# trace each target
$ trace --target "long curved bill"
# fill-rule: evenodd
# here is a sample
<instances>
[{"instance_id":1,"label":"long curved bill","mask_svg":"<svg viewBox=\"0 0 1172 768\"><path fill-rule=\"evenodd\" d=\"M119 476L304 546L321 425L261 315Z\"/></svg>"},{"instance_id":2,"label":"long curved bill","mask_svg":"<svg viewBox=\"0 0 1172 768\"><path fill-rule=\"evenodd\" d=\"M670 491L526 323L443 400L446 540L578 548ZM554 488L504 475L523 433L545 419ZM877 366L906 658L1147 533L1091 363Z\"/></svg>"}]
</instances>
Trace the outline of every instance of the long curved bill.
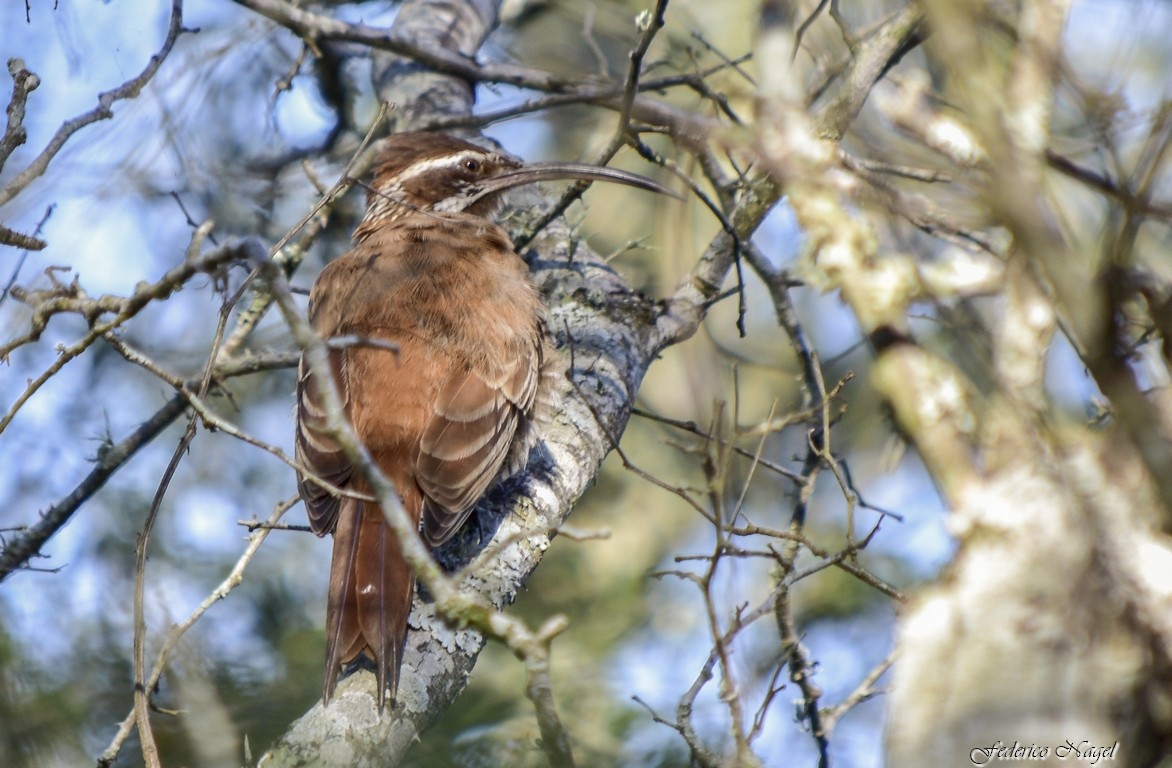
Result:
<instances>
[{"instance_id":1,"label":"long curved bill","mask_svg":"<svg viewBox=\"0 0 1172 768\"><path fill-rule=\"evenodd\" d=\"M554 162L528 164L482 182L478 191L470 202L474 202L488 195L518 186L537 182L559 180L586 180L618 183L682 199L682 196L667 187L639 174L612 168L579 163Z\"/></svg>"}]
</instances>

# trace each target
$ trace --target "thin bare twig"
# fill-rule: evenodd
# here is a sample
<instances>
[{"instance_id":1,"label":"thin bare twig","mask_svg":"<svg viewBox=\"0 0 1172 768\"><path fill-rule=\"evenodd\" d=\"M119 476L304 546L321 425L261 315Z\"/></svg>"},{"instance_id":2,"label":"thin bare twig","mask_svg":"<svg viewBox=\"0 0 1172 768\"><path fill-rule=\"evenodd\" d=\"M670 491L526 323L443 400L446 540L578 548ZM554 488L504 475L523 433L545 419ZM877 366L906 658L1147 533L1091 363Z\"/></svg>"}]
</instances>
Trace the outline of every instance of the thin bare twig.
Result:
<instances>
[{"instance_id":1,"label":"thin bare twig","mask_svg":"<svg viewBox=\"0 0 1172 768\"><path fill-rule=\"evenodd\" d=\"M0 305L2 305L8 297L26 261L30 251L26 248L20 255L9 279L2 291L0 291ZM56 208L56 204L50 204L46 210L33 233L34 237L39 236L44 226Z\"/></svg>"},{"instance_id":2,"label":"thin bare twig","mask_svg":"<svg viewBox=\"0 0 1172 768\"><path fill-rule=\"evenodd\" d=\"M287 278L295 272L310 247L324 230L333 207L354 181L354 176L363 174L373 160L366 151L376 132L382 128L389 105L381 104L374 120L359 146L351 156L338 180L315 204L269 251L269 256L280 265ZM217 354L229 358L239 351L272 304L272 298L264 288L252 290L250 303L239 313L233 331ZM240 289L250 286L260 272L254 269ZM299 232L302 236L292 246L286 247ZM229 303L229 309L235 305L234 301Z\"/></svg>"},{"instance_id":3,"label":"thin bare twig","mask_svg":"<svg viewBox=\"0 0 1172 768\"><path fill-rule=\"evenodd\" d=\"M333 494L366 500L373 500L368 496L341 489L314 474L281 449L246 432L230 421L216 413L195 389L206 389L205 379L193 383L167 371L146 355L111 333L106 333L104 340L128 361L145 369L177 390L200 419L205 427L225 434L267 452ZM215 368L210 368L205 375L210 371L214 377ZM210 378L206 380L210 385Z\"/></svg>"},{"instance_id":4,"label":"thin bare twig","mask_svg":"<svg viewBox=\"0 0 1172 768\"><path fill-rule=\"evenodd\" d=\"M619 110L619 133L625 134L629 126L642 69L642 62L656 35L664 26L664 16L669 0L657 0L654 10L641 12L636 22L642 33L636 46L629 54L629 68Z\"/></svg>"},{"instance_id":5,"label":"thin bare twig","mask_svg":"<svg viewBox=\"0 0 1172 768\"><path fill-rule=\"evenodd\" d=\"M194 414L189 420L187 429L176 448L163 474L153 498L137 542L133 608L134 624L133 653L134 687L133 692L135 716L144 762L150 768L162 768L149 717L149 703L150 691L146 686L145 652L146 630L144 605L146 560L152 531L168 486L182 458L195 435L196 423Z\"/></svg>"},{"instance_id":6,"label":"thin bare twig","mask_svg":"<svg viewBox=\"0 0 1172 768\"><path fill-rule=\"evenodd\" d=\"M844 715L856 706L880 694L881 690L876 688L879 679L883 677L893 664L895 659L895 653L890 654L864 677L852 692L839 704L823 712L823 727L827 735L831 733L838 722Z\"/></svg>"},{"instance_id":7,"label":"thin bare twig","mask_svg":"<svg viewBox=\"0 0 1172 768\"><path fill-rule=\"evenodd\" d=\"M197 414L193 413L189 419L187 427L165 470L153 499L137 544L134 593L134 632L133 643L134 695L134 711L145 763L150 768L162 768L150 723L149 710L150 688L146 687L145 647L147 629L145 621L144 606L147 552L149 547L151 532L160 512L163 499L180 462L194 439L197 431ZM211 385L216 350L222 341L228 320L227 303L221 308L212 344L213 353L208 356L199 388L199 397L205 397ZM210 231L210 225L202 225L196 231L188 250L188 261L197 257L202 239L201 235Z\"/></svg>"},{"instance_id":8,"label":"thin bare twig","mask_svg":"<svg viewBox=\"0 0 1172 768\"><path fill-rule=\"evenodd\" d=\"M817 746L819 755L818 768L830 768L828 733L823 723L819 703L822 692L812 680L813 665L806 650L802 645L795 626L788 589L779 591L775 606L775 616L784 651L789 659L790 678L802 692L802 711L810 727L810 733Z\"/></svg>"},{"instance_id":9,"label":"thin bare twig","mask_svg":"<svg viewBox=\"0 0 1172 768\"><path fill-rule=\"evenodd\" d=\"M39 339L53 316L60 314L77 314L86 319L90 327L80 340L62 349L57 358L41 375L32 380L0 420L0 434L5 430L22 406L58 371L89 348L95 341L134 317L152 302L165 300L195 275L214 273L239 258L241 244L234 243L229 246L213 250L200 257L186 259L153 284L143 283L128 297L106 295L95 298L88 297L75 280L69 285L58 284L48 290L12 289L12 296L30 306L33 311L28 333L0 346L0 362L6 361L13 350ZM204 226L193 235L193 243L200 242L209 230ZM113 315L109 320L99 320L106 315Z\"/></svg>"},{"instance_id":10,"label":"thin bare twig","mask_svg":"<svg viewBox=\"0 0 1172 768\"><path fill-rule=\"evenodd\" d=\"M35 523L25 528L23 533L7 542L0 554L0 583L16 570L27 569L27 563L34 558L47 541L68 521L81 505L102 487L110 477L141 449L147 445L186 411L189 402L181 395L176 395L169 400L122 441L104 448L98 452L96 465L78 486L66 496L41 514ZM214 379L224 379L265 371L295 366L298 358L294 353L265 356L249 355L223 361L215 368ZM187 387L193 389L198 386L198 382L188 381Z\"/></svg>"},{"instance_id":11,"label":"thin bare twig","mask_svg":"<svg viewBox=\"0 0 1172 768\"><path fill-rule=\"evenodd\" d=\"M146 691L153 691L160 681L169 656L185 633L216 603L226 598L228 594L243 582L244 573L268 535L268 531L278 527L277 523L287 510L300 501L299 495L277 504L267 521L250 529L249 543L226 577L200 604L184 621L172 627L155 661L150 675L145 682ZM133 731L138 716L136 707L123 720L110 744L97 761L99 768L107 768L112 765L125 741Z\"/></svg>"},{"instance_id":12,"label":"thin bare twig","mask_svg":"<svg viewBox=\"0 0 1172 768\"><path fill-rule=\"evenodd\" d=\"M52 160L75 134L84 127L113 117L113 105L119 101L137 97L158 71L171 52L177 39L184 30L182 23L182 0L172 0L170 21L163 43L139 74L111 90L98 95L98 105L94 109L65 121L38 156L22 171L14 176L0 191L0 207L21 192L34 180L44 174Z\"/></svg>"},{"instance_id":13,"label":"thin bare twig","mask_svg":"<svg viewBox=\"0 0 1172 768\"><path fill-rule=\"evenodd\" d=\"M726 446L740 456L751 459L768 470L788 479L798 482L804 482L804 478L799 473L767 460L746 449L741 448L719 436L715 436L711 439L720 441L722 446ZM631 414L662 423L697 436L705 436L695 421L674 419L650 412L638 407L632 407ZM786 417L786 422L792 419L808 418L808 414L803 412ZM770 432L780 428L785 425L770 426Z\"/></svg>"}]
</instances>

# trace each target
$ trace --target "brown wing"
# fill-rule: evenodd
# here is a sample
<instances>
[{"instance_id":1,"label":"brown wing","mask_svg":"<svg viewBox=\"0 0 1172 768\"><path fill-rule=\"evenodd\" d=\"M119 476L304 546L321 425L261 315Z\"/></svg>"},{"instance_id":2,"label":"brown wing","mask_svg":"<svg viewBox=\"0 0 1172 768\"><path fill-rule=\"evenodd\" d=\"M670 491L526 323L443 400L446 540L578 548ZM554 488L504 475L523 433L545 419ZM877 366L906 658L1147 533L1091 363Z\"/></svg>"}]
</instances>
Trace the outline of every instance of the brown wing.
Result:
<instances>
[{"instance_id":1,"label":"brown wing","mask_svg":"<svg viewBox=\"0 0 1172 768\"><path fill-rule=\"evenodd\" d=\"M532 336L513 345L507 360L494 360L492 366L472 367L456 372L441 390L433 407L433 413L421 441L416 467L416 478L425 498L422 518L424 539L433 546L447 540L465 521L476 503L502 469L520 430L524 430L534 402L542 363L542 341L539 327L534 326Z\"/></svg>"},{"instance_id":2,"label":"brown wing","mask_svg":"<svg viewBox=\"0 0 1172 768\"><path fill-rule=\"evenodd\" d=\"M320 478L337 487L345 487L353 473L353 467L334 440L324 431L327 421L313 373L303 358L298 369L295 455L297 462L313 476L298 474L298 489L305 503L311 528L319 536L333 532L337 525L340 499L314 481L312 477ZM336 385L345 405L348 401L348 392L344 382L344 351L334 349L330 354L331 369L334 373Z\"/></svg>"}]
</instances>

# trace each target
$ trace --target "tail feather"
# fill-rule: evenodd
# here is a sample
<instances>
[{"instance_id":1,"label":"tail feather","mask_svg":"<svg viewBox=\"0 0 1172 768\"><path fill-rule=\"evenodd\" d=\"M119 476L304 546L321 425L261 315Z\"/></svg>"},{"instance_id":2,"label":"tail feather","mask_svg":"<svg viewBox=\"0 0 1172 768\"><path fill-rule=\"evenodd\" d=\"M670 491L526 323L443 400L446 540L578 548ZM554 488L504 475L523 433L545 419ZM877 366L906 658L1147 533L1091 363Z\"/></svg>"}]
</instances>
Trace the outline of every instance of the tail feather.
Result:
<instances>
[{"instance_id":1,"label":"tail feather","mask_svg":"<svg viewBox=\"0 0 1172 768\"><path fill-rule=\"evenodd\" d=\"M326 624L326 660L323 691L323 701L328 704L334 693L341 665L357 657L364 645L358 621L355 586L360 526L363 502L351 499L343 499L334 538L328 593Z\"/></svg>"},{"instance_id":2,"label":"tail feather","mask_svg":"<svg viewBox=\"0 0 1172 768\"><path fill-rule=\"evenodd\" d=\"M403 557L399 543L387 524L379 505L348 498L343 500L335 534L327 607L326 669L323 699L327 704L334 692L340 667L365 654L375 662L378 687L378 703L380 711L384 708L388 687L392 698L396 695L409 614L416 578ZM353 483L351 489L365 493L364 483Z\"/></svg>"},{"instance_id":3,"label":"tail feather","mask_svg":"<svg viewBox=\"0 0 1172 768\"><path fill-rule=\"evenodd\" d=\"M356 594L357 622L366 645L375 661L379 686L378 701L380 709L384 706L388 686L393 697L397 691L402 652L407 628L407 621L415 584L415 577L403 557L399 543L384 519L381 511L376 505L367 505L361 520L356 565Z\"/></svg>"}]
</instances>

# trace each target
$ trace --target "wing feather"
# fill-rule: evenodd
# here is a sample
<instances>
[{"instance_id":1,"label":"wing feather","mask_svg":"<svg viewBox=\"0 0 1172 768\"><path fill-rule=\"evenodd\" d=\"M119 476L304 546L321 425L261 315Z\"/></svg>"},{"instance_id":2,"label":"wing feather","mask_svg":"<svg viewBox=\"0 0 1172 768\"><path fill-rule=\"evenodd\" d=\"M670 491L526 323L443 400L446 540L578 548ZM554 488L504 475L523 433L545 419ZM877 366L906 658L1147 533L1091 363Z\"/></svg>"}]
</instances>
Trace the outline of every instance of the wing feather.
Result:
<instances>
[{"instance_id":1,"label":"wing feather","mask_svg":"<svg viewBox=\"0 0 1172 768\"><path fill-rule=\"evenodd\" d=\"M324 431L327 421L313 373L303 359L299 364L297 388L295 458L312 476L298 474L298 488L305 503L311 528L319 537L336 529L340 507L340 499L325 488L313 481L313 477L320 478L336 487L344 487L353 475L353 467L335 441ZM344 364L344 351L334 349L330 354L330 362L337 386L345 405L348 401L348 389L345 385Z\"/></svg>"},{"instance_id":2,"label":"wing feather","mask_svg":"<svg viewBox=\"0 0 1172 768\"><path fill-rule=\"evenodd\" d=\"M540 329L535 327L532 337L521 341L507 361L495 361L493 366L475 366L456 372L441 390L433 408L433 415L421 440L415 476L426 498L422 518L424 539L433 546L447 540L464 522L477 502L504 467L515 438L533 405L540 372L542 355Z\"/></svg>"}]
</instances>

